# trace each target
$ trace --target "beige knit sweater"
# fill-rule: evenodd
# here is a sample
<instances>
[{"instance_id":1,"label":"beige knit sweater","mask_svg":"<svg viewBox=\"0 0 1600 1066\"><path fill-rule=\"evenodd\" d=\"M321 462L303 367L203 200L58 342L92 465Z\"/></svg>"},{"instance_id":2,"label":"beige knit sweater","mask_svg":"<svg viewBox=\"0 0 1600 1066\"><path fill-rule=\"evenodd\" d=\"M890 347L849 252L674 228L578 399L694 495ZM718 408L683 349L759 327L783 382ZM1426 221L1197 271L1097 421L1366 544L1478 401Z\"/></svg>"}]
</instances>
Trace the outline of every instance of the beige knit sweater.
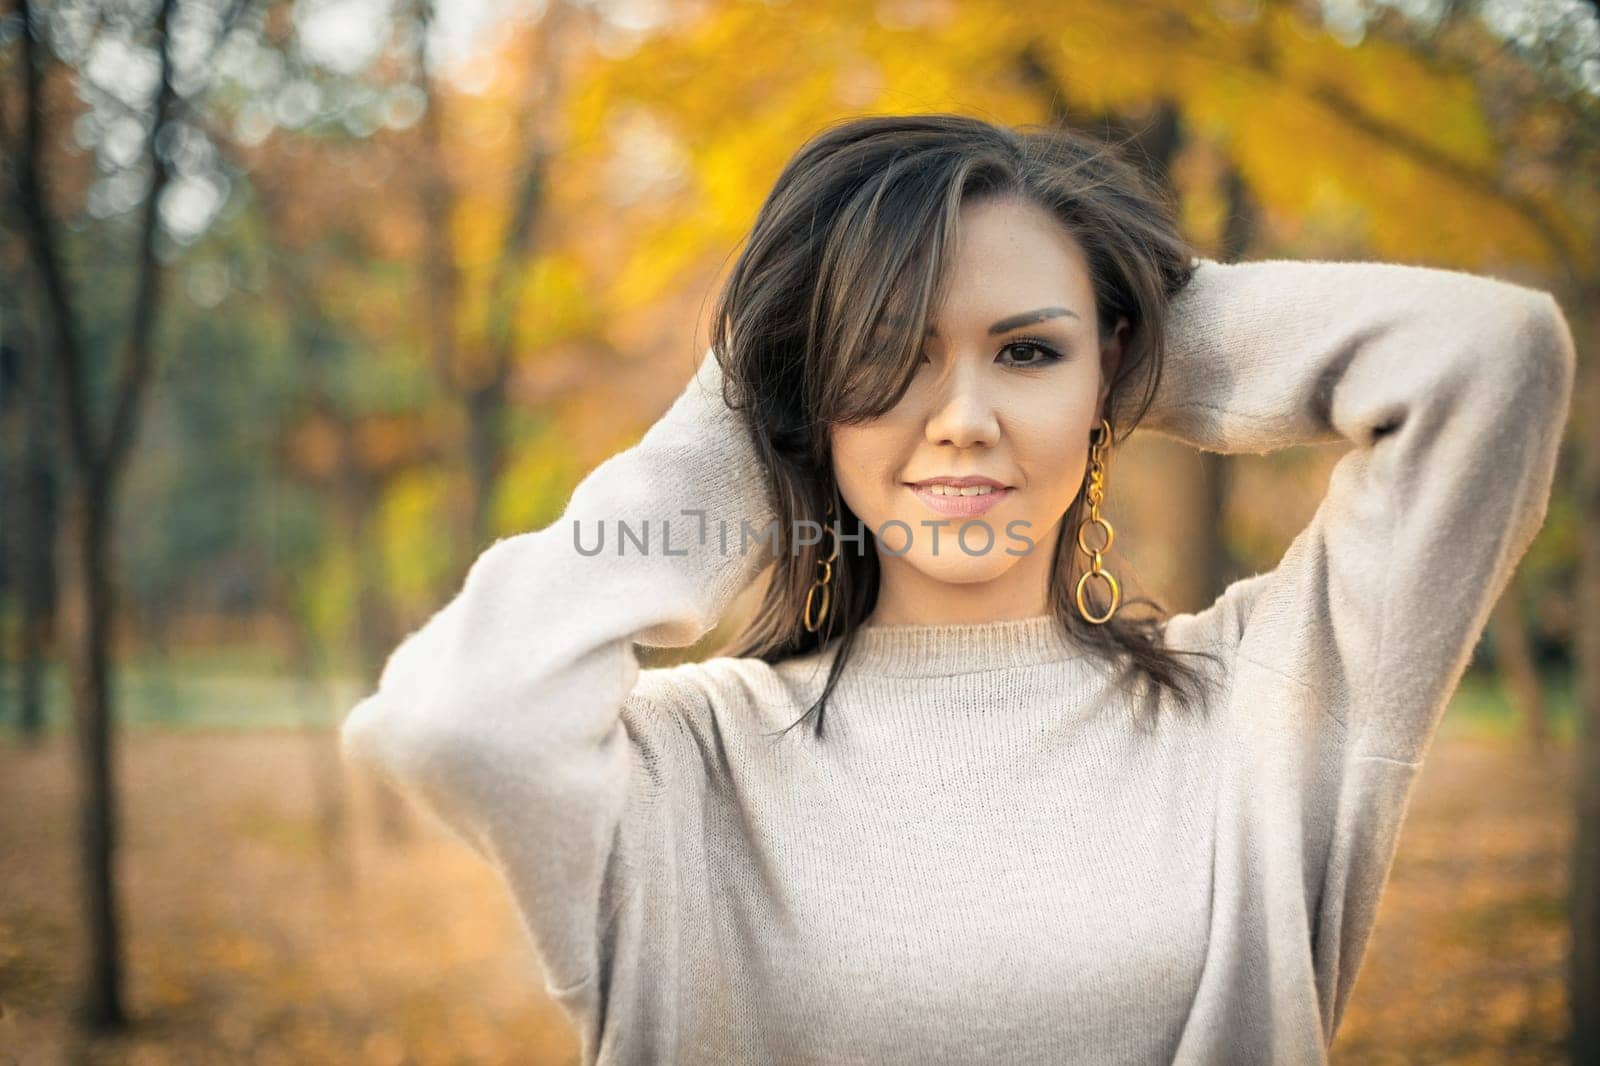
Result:
<instances>
[{"instance_id":1,"label":"beige knit sweater","mask_svg":"<svg viewBox=\"0 0 1600 1066\"><path fill-rule=\"evenodd\" d=\"M342 729L346 756L391 778L501 872L549 985L581 1034L585 1063L1322 1063L1357 976L1417 769L1494 603L1545 516L1576 357L1568 325L1550 294L1478 275L1396 264L1277 260L1225 264L1203 259L1173 308L1169 362L1146 427L1208 451L1257 453L1312 441L1348 441L1319 509L1273 570L1235 582L1210 607L1167 623L1169 644L1218 650L1209 714L1184 713L1077 646L1051 618L866 628L829 706L824 739L788 726L817 696L836 648L777 665L730 658L641 671L632 644L683 646L704 635L771 556L739 550L741 522L759 529L773 516L744 425L722 402L713 358L642 441L595 468L551 527L501 539L479 556L459 594L393 652L375 693L354 707ZM617 520L649 532L649 551L615 540Z\"/></svg>"}]
</instances>

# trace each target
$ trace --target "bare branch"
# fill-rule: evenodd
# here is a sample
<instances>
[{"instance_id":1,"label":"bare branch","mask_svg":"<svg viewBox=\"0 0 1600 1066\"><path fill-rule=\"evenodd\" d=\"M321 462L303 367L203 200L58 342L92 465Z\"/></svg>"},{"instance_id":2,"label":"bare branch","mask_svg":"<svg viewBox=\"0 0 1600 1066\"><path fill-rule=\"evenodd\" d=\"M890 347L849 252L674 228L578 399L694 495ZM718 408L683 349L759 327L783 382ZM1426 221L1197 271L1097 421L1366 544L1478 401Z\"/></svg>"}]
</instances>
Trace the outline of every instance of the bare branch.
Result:
<instances>
[{"instance_id":1,"label":"bare branch","mask_svg":"<svg viewBox=\"0 0 1600 1066\"><path fill-rule=\"evenodd\" d=\"M510 220L489 287L487 335L491 351L492 368L486 387L503 388L509 376L514 349L515 323L521 300L522 285L517 284L527 257L537 245L537 222L544 200L551 148L545 142L534 112L529 115L529 146L507 215ZM558 12L548 11L540 28L539 45L534 61L544 81L538 106L547 107L558 98L560 86L560 32L569 9L562 5Z\"/></svg>"},{"instance_id":2,"label":"bare branch","mask_svg":"<svg viewBox=\"0 0 1600 1066\"><path fill-rule=\"evenodd\" d=\"M173 61L169 29L175 0L162 0L155 25L160 53L160 81L155 104L155 113L145 148L153 166L153 178L144 207L139 248L139 277L132 326L123 349L113 416L104 461L108 470L127 456L135 430L139 406L150 374L153 344L164 274L155 250L160 228L160 203L171 176L171 167L163 152L162 135L167 129L174 108Z\"/></svg>"},{"instance_id":3,"label":"bare branch","mask_svg":"<svg viewBox=\"0 0 1600 1066\"><path fill-rule=\"evenodd\" d=\"M79 471L93 489L102 474L89 417L89 402L82 364L82 348L59 251L59 239L54 218L43 193L41 147L44 139L42 74L48 51L35 37L35 22L30 0L16 0L22 23L23 128L18 156L17 182L20 211L45 301L45 315L59 365L59 378L66 395L67 442Z\"/></svg>"}]
</instances>

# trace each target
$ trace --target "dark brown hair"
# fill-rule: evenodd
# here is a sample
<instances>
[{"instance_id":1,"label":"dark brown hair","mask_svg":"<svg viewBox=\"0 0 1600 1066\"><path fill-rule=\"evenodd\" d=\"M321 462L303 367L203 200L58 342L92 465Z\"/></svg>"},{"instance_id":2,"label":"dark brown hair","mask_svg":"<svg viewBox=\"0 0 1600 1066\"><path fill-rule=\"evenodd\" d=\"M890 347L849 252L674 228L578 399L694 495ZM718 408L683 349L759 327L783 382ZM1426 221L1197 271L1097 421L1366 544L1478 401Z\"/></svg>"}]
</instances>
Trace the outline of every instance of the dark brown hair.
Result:
<instances>
[{"instance_id":1,"label":"dark brown hair","mask_svg":"<svg viewBox=\"0 0 1600 1066\"><path fill-rule=\"evenodd\" d=\"M993 197L1024 197L1055 215L1081 244L1090 269L1102 344L1123 315L1130 329L1105 405L1113 442L1126 438L1147 411L1159 379L1167 305L1192 276L1193 251L1178 232L1169 198L1110 144L1065 128L1031 126L1009 128L958 114L859 117L825 128L794 153L768 195L715 306L710 349L722 364L728 403L745 411L774 492L780 542L770 583L751 621L720 653L777 662L842 641L821 695L794 725L814 713L820 738L825 705L848 661L856 630L876 605L879 565L872 532L849 511L834 483L828 426L874 418L892 408L906 392L918 362L927 318L941 303L962 204ZM1203 678L1177 655L1206 654L1163 647L1163 608L1148 597L1129 597L1111 620L1093 625L1078 615L1073 588L1081 571L1074 533L1087 506L1082 488L1065 517L1050 571L1052 612L1082 644L1189 702L1204 696ZM843 540L833 572L831 606L818 633L808 632L801 619L807 596L831 538L810 546L789 534L823 519L830 503ZM1121 398L1137 378L1143 387L1134 403ZM1129 613L1135 604L1151 609L1142 618Z\"/></svg>"}]
</instances>

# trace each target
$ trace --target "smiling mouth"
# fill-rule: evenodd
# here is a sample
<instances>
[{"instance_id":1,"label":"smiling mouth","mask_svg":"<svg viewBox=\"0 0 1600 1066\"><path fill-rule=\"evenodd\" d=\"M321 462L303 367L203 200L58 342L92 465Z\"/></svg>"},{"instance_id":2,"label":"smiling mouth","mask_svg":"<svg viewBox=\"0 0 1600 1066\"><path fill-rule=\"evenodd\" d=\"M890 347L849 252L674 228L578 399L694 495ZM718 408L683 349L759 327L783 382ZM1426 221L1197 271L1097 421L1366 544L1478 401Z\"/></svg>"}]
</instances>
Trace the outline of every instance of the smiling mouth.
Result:
<instances>
[{"instance_id":1,"label":"smiling mouth","mask_svg":"<svg viewBox=\"0 0 1600 1066\"><path fill-rule=\"evenodd\" d=\"M987 484L962 486L958 487L940 483L907 483L907 487L925 506L937 513L950 516L967 517L983 514L1008 499L1015 490L1009 487Z\"/></svg>"},{"instance_id":2,"label":"smiling mouth","mask_svg":"<svg viewBox=\"0 0 1600 1066\"><path fill-rule=\"evenodd\" d=\"M1006 491L1005 487L989 484L981 484L962 486L953 485L941 482L931 483L911 483L911 487L915 489L924 489L934 494L949 496L974 496L986 494L995 491Z\"/></svg>"}]
</instances>

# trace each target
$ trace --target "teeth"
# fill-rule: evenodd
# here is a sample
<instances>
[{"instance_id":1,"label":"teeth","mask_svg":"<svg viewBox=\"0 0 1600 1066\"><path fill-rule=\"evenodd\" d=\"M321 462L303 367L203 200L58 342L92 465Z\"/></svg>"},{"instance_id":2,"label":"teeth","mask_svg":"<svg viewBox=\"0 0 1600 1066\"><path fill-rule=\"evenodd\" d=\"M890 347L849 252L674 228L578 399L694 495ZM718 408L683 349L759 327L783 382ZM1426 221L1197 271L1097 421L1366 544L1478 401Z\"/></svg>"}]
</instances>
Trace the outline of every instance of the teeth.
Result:
<instances>
[{"instance_id":1,"label":"teeth","mask_svg":"<svg viewBox=\"0 0 1600 1066\"><path fill-rule=\"evenodd\" d=\"M993 487L987 485L960 487L937 483L928 487L931 494L953 496L973 496L987 494L993 491Z\"/></svg>"}]
</instances>

